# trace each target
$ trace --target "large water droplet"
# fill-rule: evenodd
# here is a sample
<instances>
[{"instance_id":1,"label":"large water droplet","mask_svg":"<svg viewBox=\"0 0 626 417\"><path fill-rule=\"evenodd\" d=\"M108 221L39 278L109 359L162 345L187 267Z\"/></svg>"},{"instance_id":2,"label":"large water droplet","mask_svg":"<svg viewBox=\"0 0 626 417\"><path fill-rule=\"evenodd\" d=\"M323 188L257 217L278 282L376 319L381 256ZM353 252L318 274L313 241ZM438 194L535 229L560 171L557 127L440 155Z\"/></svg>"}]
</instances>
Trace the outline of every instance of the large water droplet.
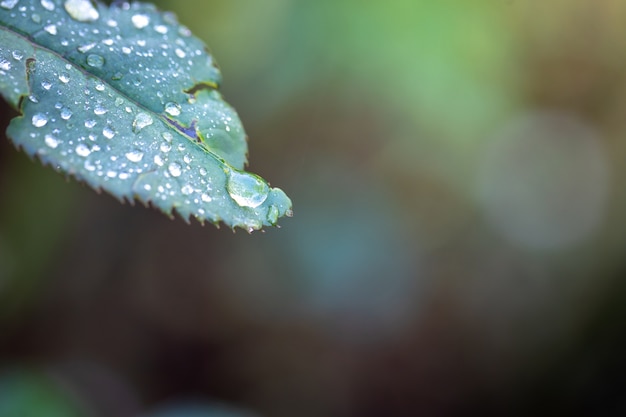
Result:
<instances>
[{"instance_id":1,"label":"large water droplet","mask_svg":"<svg viewBox=\"0 0 626 417\"><path fill-rule=\"evenodd\" d=\"M103 57L99 55L95 54L89 54L87 58L87 64L92 67L99 68L103 66L105 61Z\"/></svg>"},{"instance_id":2,"label":"large water droplet","mask_svg":"<svg viewBox=\"0 0 626 417\"><path fill-rule=\"evenodd\" d=\"M91 22L97 20L99 17L99 13L90 0L65 0L64 7L68 14L74 19L81 22Z\"/></svg>"},{"instance_id":3,"label":"large water droplet","mask_svg":"<svg viewBox=\"0 0 626 417\"><path fill-rule=\"evenodd\" d=\"M181 106L176 103L170 102L165 105L165 112L172 116L179 116L181 113Z\"/></svg>"},{"instance_id":4,"label":"large water droplet","mask_svg":"<svg viewBox=\"0 0 626 417\"><path fill-rule=\"evenodd\" d=\"M11 62L5 59L0 59L0 70L9 71L11 68L12 67Z\"/></svg>"},{"instance_id":5,"label":"large water droplet","mask_svg":"<svg viewBox=\"0 0 626 417\"><path fill-rule=\"evenodd\" d=\"M36 113L32 118L32 122L33 126L37 127L41 127L45 126L48 122L48 119L46 115L42 113Z\"/></svg>"},{"instance_id":6,"label":"large water droplet","mask_svg":"<svg viewBox=\"0 0 626 417\"><path fill-rule=\"evenodd\" d=\"M99 115L103 115L109 112L108 111L108 110L100 104L99 104L95 106L94 110L94 114Z\"/></svg>"},{"instance_id":7,"label":"large water droplet","mask_svg":"<svg viewBox=\"0 0 626 417\"><path fill-rule=\"evenodd\" d=\"M129 161L137 163L141 161L144 155L140 150L134 150L125 154L126 157Z\"/></svg>"},{"instance_id":8,"label":"large water droplet","mask_svg":"<svg viewBox=\"0 0 626 417\"><path fill-rule=\"evenodd\" d=\"M59 144L59 140L53 136L49 134L46 134L44 138L44 141L46 145L52 149L56 149Z\"/></svg>"},{"instance_id":9,"label":"large water droplet","mask_svg":"<svg viewBox=\"0 0 626 417\"><path fill-rule=\"evenodd\" d=\"M231 170L227 172L228 178L226 186L228 192L231 197L239 206L255 208L261 205L267 198L269 194L270 188L264 180L253 174Z\"/></svg>"},{"instance_id":10,"label":"large water droplet","mask_svg":"<svg viewBox=\"0 0 626 417\"><path fill-rule=\"evenodd\" d=\"M144 128L148 126L153 124L153 120L151 116L150 115L146 113L141 112L139 113L138 113L133 122L132 128L134 133L138 133Z\"/></svg>"},{"instance_id":11,"label":"large water droplet","mask_svg":"<svg viewBox=\"0 0 626 417\"><path fill-rule=\"evenodd\" d=\"M41 85L44 90L50 90L52 86L52 83L46 80L45 80L41 82Z\"/></svg>"},{"instance_id":12,"label":"large water droplet","mask_svg":"<svg viewBox=\"0 0 626 417\"><path fill-rule=\"evenodd\" d=\"M65 73L61 73L59 76L59 80L65 84L69 82L70 80L69 74Z\"/></svg>"},{"instance_id":13,"label":"large water droplet","mask_svg":"<svg viewBox=\"0 0 626 417\"><path fill-rule=\"evenodd\" d=\"M139 29L142 29L149 25L150 21L150 20L149 16L142 14L137 14L132 16L131 20L134 26Z\"/></svg>"},{"instance_id":14,"label":"large water droplet","mask_svg":"<svg viewBox=\"0 0 626 417\"><path fill-rule=\"evenodd\" d=\"M168 165L168 172L174 177L178 177L182 174L182 170L181 165L175 162L172 163Z\"/></svg>"},{"instance_id":15,"label":"large water droplet","mask_svg":"<svg viewBox=\"0 0 626 417\"><path fill-rule=\"evenodd\" d=\"M97 123L95 120L91 119L87 119L84 123L84 126L89 129L93 128Z\"/></svg>"},{"instance_id":16,"label":"large water droplet","mask_svg":"<svg viewBox=\"0 0 626 417\"><path fill-rule=\"evenodd\" d=\"M2 0L4 1L0 2L0 7L10 10L20 1L18 0Z\"/></svg>"}]
</instances>

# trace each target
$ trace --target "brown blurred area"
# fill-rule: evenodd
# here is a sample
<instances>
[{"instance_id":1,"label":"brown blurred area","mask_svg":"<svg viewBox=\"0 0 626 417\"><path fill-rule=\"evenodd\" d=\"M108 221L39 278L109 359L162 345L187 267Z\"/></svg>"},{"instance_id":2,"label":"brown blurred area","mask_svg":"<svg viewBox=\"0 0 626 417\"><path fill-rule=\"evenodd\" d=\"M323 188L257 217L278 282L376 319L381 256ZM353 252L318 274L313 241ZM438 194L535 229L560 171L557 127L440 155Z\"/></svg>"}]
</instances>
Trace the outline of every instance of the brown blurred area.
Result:
<instances>
[{"instance_id":1,"label":"brown blurred area","mask_svg":"<svg viewBox=\"0 0 626 417\"><path fill-rule=\"evenodd\" d=\"M223 95L239 112L249 135L250 168L283 189L293 198L295 217L281 221L281 228L251 235L167 218L152 209L120 204L29 160L0 137L0 415L21 398L39 398L52 416L244 416L249 415L188 411L188 404L221 404L264 417L493 416L626 416L626 257L626 138L626 3L618 0L428 2L405 0L365 4L351 0L306 2L302 0L160 1L158 7L172 11L211 47L224 75ZM1 126L7 126L14 113L2 102ZM22 396L2 397L2 389Z\"/></svg>"}]
</instances>

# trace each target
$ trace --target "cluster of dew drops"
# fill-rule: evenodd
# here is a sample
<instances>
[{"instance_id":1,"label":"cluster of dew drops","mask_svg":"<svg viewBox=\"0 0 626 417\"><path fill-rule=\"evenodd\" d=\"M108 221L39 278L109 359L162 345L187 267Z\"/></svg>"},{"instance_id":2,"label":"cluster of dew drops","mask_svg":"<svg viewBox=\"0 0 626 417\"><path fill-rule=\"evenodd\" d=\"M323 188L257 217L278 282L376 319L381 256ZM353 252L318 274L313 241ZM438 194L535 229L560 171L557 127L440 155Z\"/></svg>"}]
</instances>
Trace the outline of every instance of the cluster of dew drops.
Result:
<instances>
[{"instance_id":1,"label":"cluster of dew drops","mask_svg":"<svg viewBox=\"0 0 626 417\"><path fill-rule=\"evenodd\" d=\"M239 171L227 167L223 170L227 173L226 189L231 198L241 207L255 208L263 204L268 197L271 190L268 184L263 180L255 175ZM90 0L66 0L63 5L65 10L72 19L81 22L96 22L100 17L99 13ZM132 125L133 132L138 133L144 128L153 124L154 120L150 114L140 111L136 116ZM131 22L138 29L142 29L150 24L150 17L142 13L137 13L131 17ZM104 63L104 58L96 54L87 54L86 65L96 68L102 67ZM127 152L124 156L127 160L133 163L140 163L145 155L138 149ZM183 173L183 167L178 162L172 162L167 167L167 172L173 177L180 177ZM33 126L37 128L45 126L48 122L47 116L42 113L36 113L31 120ZM167 102L163 111L172 116L178 116L181 112L181 106L176 103ZM99 149L90 148L83 143L76 145L75 151L78 156L87 157L94 151ZM51 149L57 148L60 142L56 137L47 133L44 137L44 143ZM11 10L18 4L20 0L1 0L0 7ZM102 131L103 136L109 139L113 139L117 132L108 124ZM55 9L55 3L51 0L40 0L42 7L50 11ZM66 121L71 118L72 112L63 106L60 110L60 117ZM0 59L0 71L9 71L11 67L11 62L5 59ZM161 146L161 151L167 151L170 145L172 137L171 133L166 132L164 137L167 143ZM183 195L188 195L196 191L189 184L182 186L181 191ZM45 31L52 35L57 35L57 26L52 24L44 27ZM88 53L96 44L87 44L78 47L79 52ZM95 105L94 114L101 115L107 113L107 109L100 105ZM188 53L177 47L174 52L178 58L183 59ZM61 72L58 79L66 85L70 80L69 75ZM164 34L169 30L165 25L156 25L154 29L158 32ZM201 193L201 200L206 203L211 201L212 197L206 193ZM13 54L13 58L19 61L23 58L23 54L16 50ZM97 123L89 118L85 123L85 127L92 128ZM53 85L48 81L43 81L42 86L45 90L49 90ZM163 166L164 162L158 154L154 161L156 165ZM275 207L270 207L270 217L276 217L277 213ZM105 88L104 83L98 83L95 88L102 92ZM190 35L187 28L181 27L186 37ZM113 80L120 79L122 74L112 76ZM34 22L41 18L37 15L32 15ZM130 176L126 173L124 178L120 175L118 179L126 179ZM200 168L201 174L206 172L205 168ZM96 168L85 166L89 171ZM106 173L113 177L115 173ZM115 22L108 22L109 26ZM113 40L104 40L105 43ZM201 215L204 210L200 209Z\"/></svg>"}]
</instances>

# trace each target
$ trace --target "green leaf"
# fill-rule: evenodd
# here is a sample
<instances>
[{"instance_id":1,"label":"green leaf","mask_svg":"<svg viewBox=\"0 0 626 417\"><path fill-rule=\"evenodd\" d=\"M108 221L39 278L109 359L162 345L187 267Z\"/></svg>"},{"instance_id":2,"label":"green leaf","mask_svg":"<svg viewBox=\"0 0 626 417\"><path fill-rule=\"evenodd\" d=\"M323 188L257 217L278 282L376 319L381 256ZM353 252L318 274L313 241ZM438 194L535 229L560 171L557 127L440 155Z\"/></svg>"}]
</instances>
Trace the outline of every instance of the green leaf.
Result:
<instances>
[{"instance_id":1,"label":"green leaf","mask_svg":"<svg viewBox=\"0 0 626 417\"><path fill-rule=\"evenodd\" d=\"M176 210L185 220L194 217L200 221L223 222L230 226L253 230L276 224L280 217L291 214L291 202L282 190L270 187L261 177L243 171L247 150L246 136L236 112L225 102L218 91L221 75L205 45L178 22L173 14L158 12L151 4L116 2L110 6L87 0L0 0L0 94L22 114L11 121L7 133L14 143L28 154L59 171L69 174L98 190L102 189L123 200L151 203L170 216Z\"/></svg>"}]
</instances>

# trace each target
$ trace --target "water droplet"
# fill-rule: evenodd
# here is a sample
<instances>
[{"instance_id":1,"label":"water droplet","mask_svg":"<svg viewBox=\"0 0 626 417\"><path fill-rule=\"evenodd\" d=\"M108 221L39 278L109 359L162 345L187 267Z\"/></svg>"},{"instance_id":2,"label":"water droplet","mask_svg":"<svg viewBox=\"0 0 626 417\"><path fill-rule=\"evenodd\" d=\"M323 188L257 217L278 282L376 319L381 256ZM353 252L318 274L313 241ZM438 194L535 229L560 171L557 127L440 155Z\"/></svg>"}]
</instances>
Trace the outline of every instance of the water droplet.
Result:
<instances>
[{"instance_id":1,"label":"water droplet","mask_svg":"<svg viewBox=\"0 0 626 417\"><path fill-rule=\"evenodd\" d=\"M182 187L181 191L183 195L189 195L193 193L194 191L193 187L191 185L187 184L186 185Z\"/></svg>"},{"instance_id":2,"label":"water droplet","mask_svg":"<svg viewBox=\"0 0 626 417\"><path fill-rule=\"evenodd\" d=\"M89 54L87 58L87 64L92 67L99 68L103 66L105 61L103 57L99 55L95 54Z\"/></svg>"},{"instance_id":3,"label":"water droplet","mask_svg":"<svg viewBox=\"0 0 626 417\"><path fill-rule=\"evenodd\" d=\"M212 201L212 197L209 195L205 193L206 194L202 194L201 198L203 202L207 202L207 203Z\"/></svg>"},{"instance_id":4,"label":"water droplet","mask_svg":"<svg viewBox=\"0 0 626 417\"><path fill-rule=\"evenodd\" d=\"M130 54L132 51L133 50L129 47L125 47L127 46L123 47L122 48L122 52L125 54Z\"/></svg>"},{"instance_id":5,"label":"water droplet","mask_svg":"<svg viewBox=\"0 0 626 417\"><path fill-rule=\"evenodd\" d=\"M41 127L45 126L48 122L48 119L46 115L42 113L36 113L32 118L32 122L33 126L37 127Z\"/></svg>"},{"instance_id":6,"label":"water droplet","mask_svg":"<svg viewBox=\"0 0 626 417\"><path fill-rule=\"evenodd\" d=\"M168 153L171 149L172 148L170 144L168 143L162 143L160 147L160 150L165 153Z\"/></svg>"},{"instance_id":7,"label":"water droplet","mask_svg":"<svg viewBox=\"0 0 626 417\"><path fill-rule=\"evenodd\" d=\"M40 23L41 21L41 17L40 15L35 13L35 14L32 15L31 18L35 23Z\"/></svg>"},{"instance_id":8,"label":"water droplet","mask_svg":"<svg viewBox=\"0 0 626 417\"><path fill-rule=\"evenodd\" d=\"M164 164L163 158L159 155L155 155L154 159L154 163L159 166L163 166Z\"/></svg>"},{"instance_id":9,"label":"water droplet","mask_svg":"<svg viewBox=\"0 0 626 417\"><path fill-rule=\"evenodd\" d=\"M44 29L46 32L52 35L56 35L57 33L57 26L52 24L45 26Z\"/></svg>"},{"instance_id":10,"label":"water droplet","mask_svg":"<svg viewBox=\"0 0 626 417\"><path fill-rule=\"evenodd\" d=\"M74 19L81 22L93 22L99 18L99 13L90 0L65 0L64 7L67 13Z\"/></svg>"},{"instance_id":11,"label":"water droplet","mask_svg":"<svg viewBox=\"0 0 626 417\"><path fill-rule=\"evenodd\" d=\"M52 83L46 80L45 80L43 81L42 81L41 85L44 90L50 90L51 86L52 88Z\"/></svg>"},{"instance_id":12,"label":"water droplet","mask_svg":"<svg viewBox=\"0 0 626 417\"><path fill-rule=\"evenodd\" d=\"M182 169L179 163L173 162L168 167L168 172L174 177L179 177L182 173Z\"/></svg>"},{"instance_id":13,"label":"water droplet","mask_svg":"<svg viewBox=\"0 0 626 417\"><path fill-rule=\"evenodd\" d=\"M207 171L206 169L202 167L199 171L201 176L205 176L207 175Z\"/></svg>"},{"instance_id":14,"label":"water droplet","mask_svg":"<svg viewBox=\"0 0 626 417\"><path fill-rule=\"evenodd\" d=\"M103 115L109 112L108 111L105 107L101 106L103 105L98 104L94 109L94 114L99 115Z\"/></svg>"},{"instance_id":15,"label":"water droplet","mask_svg":"<svg viewBox=\"0 0 626 417\"><path fill-rule=\"evenodd\" d=\"M95 89L100 92L101 92L105 90L105 85L103 83L99 82L97 82L95 86Z\"/></svg>"},{"instance_id":16,"label":"water droplet","mask_svg":"<svg viewBox=\"0 0 626 417\"><path fill-rule=\"evenodd\" d=\"M171 142L173 140L173 136L169 131L168 133L167 131L162 133L162 137L168 142Z\"/></svg>"},{"instance_id":17,"label":"water droplet","mask_svg":"<svg viewBox=\"0 0 626 417\"><path fill-rule=\"evenodd\" d=\"M186 54L182 49L178 48L175 51L176 55L181 59L186 57Z\"/></svg>"},{"instance_id":18,"label":"water droplet","mask_svg":"<svg viewBox=\"0 0 626 417\"><path fill-rule=\"evenodd\" d=\"M68 83L70 80L70 78L68 74L66 73L61 73L59 76L59 80L64 83Z\"/></svg>"},{"instance_id":19,"label":"water droplet","mask_svg":"<svg viewBox=\"0 0 626 417\"><path fill-rule=\"evenodd\" d=\"M190 29L186 27L182 26L179 29L179 34L182 36L187 37L191 36L192 33Z\"/></svg>"},{"instance_id":20,"label":"water droplet","mask_svg":"<svg viewBox=\"0 0 626 417\"><path fill-rule=\"evenodd\" d=\"M125 154L125 155L128 160L136 163L141 161L144 155L140 150L134 150L132 151Z\"/></svg>"},{"instance_id":21,"label":"water droplet","mask_svg":"<svg viewBox=\"0 0 626 417\"><path fill-rule=\"evenodd\" d=\"M90 151L89 147L84 144L80 144L76 146L75 150L76 154L82 157L86 157L90 155L91 153L91 149Z\"/></svg>"},{"instance_id":22,"label":"water droplet","mask_svg":"<svg viewBox=\"0 0 626 417\"><path fill-rule=\"evenodd\" d=\"M52 149L53 149L57 148L59 144L59 140L53 136L49 134L46 134L44 138L44 141L46 145Z\"/></svg>"},{"instance_id":23,"label":"water droplet","mask_svg":"<svg viewBox=\"0 0 626 417\"><path fill-rule=\"evenodd\" d=\"M62 119L65 120L69 120L73 114L72 111L67 108L63 108L60 114Z\"/></svg>"},{"instance_id":24,"label":"water droplet","mask_svg":"<svg viewBox=\"0 0 626 417\"><path fill-rule=\"evenodd\" d=\"M112 75L111 79L115 81L119 80L123 78L123 74L121 72L117 72Z\"/></svg>"},{"instance_id":25,"label":"water droplet","mask_svg":"<svg viewBox=\"0 0 626 417\"><path fill-rule=\"evenodd\" d=\"M16 50L12 52L12 55L15 60L20 61L23 57L24 56L22 52L17 50Z\"/></svg>"},{"instance_id":26,"label":"water droplet","mask_svg":"<svg viewBox=\"0 0 626 417\"><path fill-rule=\"evenodd\" d=\"M150 21L150 20L149 16L142 14L137 14L132 16L131 20L134 26L139 29L142 29L149 25Z\"/></svg>"},{"instance_id":27,"label":"water droplet","mask_svg":"<svg viewBox=\"0 0 626 417\"><path fill-rule=\"evenodd\" d=\"M95 120L91 119L87 119L84 123L85 127L90 129L94 127L97 123Z\"/></svg>"},{"instance_id":28,"label":"water droplet","mask_svg":"<svg viewBox=\"0 0 626 417\"><path fill-rule=\"evenodd\" d=\"M86 160L83 166L86 170L91 172L95 171L97 167L93 163L92 164L90 160Z\"/></svg>"},{"instance_id":29,"label":"water droplet","mask_svg":"<svg viewBox=\"0 0 626 417\"><path fill-rule=\"evenodd\" d=\"M102 134L108 139L112 139L115 135L116 133L111 127L107 126L103 129Z\"/></svg>"},{"instance_id":30,"label":"water droplet","mask_svg":"<svg viewBox=\"0 0 626 417\"><path fill-rule=\"evenodd\" d=\"M0 70L2 70L7 71L11 69L12 65L10 61L3 59L1 59L0 62Z\"/></svg>"},{"instance_id":31,"label":"water droplet","mask_svg":"<svg viewBox=\"0 0 626 417\"><path fill-rule=\"evenodd\" d=\"M2 0L4 1L0 2L0 7L10 10L11 9L20 1L18 0Z\"/></svg>"},{"instance_id":32,"label":"water droplet","mask_svg":"<svg viewBox=\"0 0 626 417\"><path fill-rule=\"evenodd\" d=\"M259 177L253 174L231 170L227 172L228 177L226 187L228 192L231 197L239 206L255 208L261 205L268 197L270 189L267 183Z\"/></svg>"},{"instance_id":33,"label":"water droplet","mask_svg":"<svg viewBox=\"0 0 626 417\"><path fill-rule=\"evenodd\" d=\"M146 113L142 112L138 113L133 122L132 128L134 133L138 133L144 128L148 126L153 124L153 120L151 116Z\"/></svg>"},{"instance_id":34,"label":"water droplet","mask_svg":"<svg viewBox=\"0 0 626 417\"><path fill-rule=\"evenodd\" d=\"M166 34L168 31L168 27L164 25L156 25L154 28L155 31L161 34Z\"/></svg>"},{"instance_id":35,"label":"water droplet","mask_svg":"<svg viewBox=\"0 0 626 417\"><path fill-rule=\"evenodd\" d=\"M85 53L89 51L95 47L96 46L96 42L91 43L87 44L78 47L77 50L82 53Z\"/></svg>"},{"instance_id":36,"label":"water droplet","mask_svg":"<svg viewBox=\"0 0 626 417\"><path fill-rule=\"evenodd\" d=\"M179 116L181 113L181 106L176 103L170 102L165 105L165 112L172 116Z\"/></svg>"},{"instance_id":37,"label":"water droplet","mask_svg":"<svg viewBox=\"0 0 626 417\"><path fill-rule=\"evenodd\" d=\"M49 11L53 11L55 9L55 5L53 1L51 0L41 0L41 4L45 9Z\"/></svg>"}]
</instances>

